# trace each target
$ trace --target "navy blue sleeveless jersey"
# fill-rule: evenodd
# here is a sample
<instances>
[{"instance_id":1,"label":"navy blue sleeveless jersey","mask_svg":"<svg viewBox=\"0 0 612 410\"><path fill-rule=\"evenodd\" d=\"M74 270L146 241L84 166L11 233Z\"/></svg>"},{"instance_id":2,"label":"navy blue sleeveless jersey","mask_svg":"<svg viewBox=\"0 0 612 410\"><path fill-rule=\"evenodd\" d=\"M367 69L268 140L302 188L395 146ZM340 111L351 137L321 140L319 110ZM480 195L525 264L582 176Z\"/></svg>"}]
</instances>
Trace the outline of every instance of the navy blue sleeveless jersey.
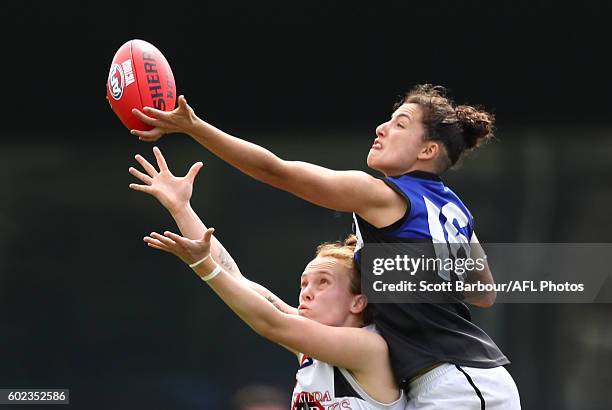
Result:
<instances>
[{"instance_id":1,"label":"navy blue sleeveless jersey","mask_svg":"<svg viewBox=\"0 0 612 410\"><path fill-rule=\"evenodd\" d=\"M460 295L449 293L445 299L449 303L374 303L374 321L378 330L388 343L395 375L399 384L408 380L421 370L441 362L480 368L491 368L506 364L510 362L485 332L471 322L471 313ZM455 193L446 186L437 175L421 171L414 171L398 177L388 177L383 180L407 200L408 207L404 216L392 225L382 228L376 228L354 213L354 232L359 237L355 257L358 267L362 248L370 243L387 243L391 246L398 243L431 243L448 244L448 249L456 255L461 248L468 246L474 228L471 214ZM452 280L453 273L441 271L437 274L444 280Z\"/></svg>"}]
</instances>

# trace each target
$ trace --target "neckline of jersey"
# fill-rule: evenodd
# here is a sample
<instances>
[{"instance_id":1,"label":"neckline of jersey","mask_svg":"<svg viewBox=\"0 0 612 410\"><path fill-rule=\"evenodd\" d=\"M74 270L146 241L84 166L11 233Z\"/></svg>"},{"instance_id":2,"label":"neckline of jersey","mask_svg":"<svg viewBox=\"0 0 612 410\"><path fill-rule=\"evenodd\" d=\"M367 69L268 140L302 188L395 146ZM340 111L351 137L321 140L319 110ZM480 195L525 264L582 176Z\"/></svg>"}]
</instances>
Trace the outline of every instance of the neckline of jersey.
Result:
<instances>
[{"instance_id":1,"label":"neckline of jersey","mask_svg":"<svg viewBox=\"0 0 612 410\"><path fill-rule=\"evenodd\" d=\"M407 176L436 181L441 182L442 182L442 180L439 175L426 171L419 170L415 170L393 178L398 178L402 176Z\"/></svg>"}]
</instances>

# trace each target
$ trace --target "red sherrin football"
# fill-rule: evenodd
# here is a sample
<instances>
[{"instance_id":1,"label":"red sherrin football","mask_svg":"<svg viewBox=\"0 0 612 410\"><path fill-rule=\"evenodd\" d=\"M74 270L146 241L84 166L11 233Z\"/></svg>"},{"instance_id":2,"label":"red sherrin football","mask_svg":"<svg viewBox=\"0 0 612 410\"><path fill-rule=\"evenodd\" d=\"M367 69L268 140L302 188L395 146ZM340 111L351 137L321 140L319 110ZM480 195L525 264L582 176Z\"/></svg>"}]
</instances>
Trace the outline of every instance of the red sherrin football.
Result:
<instances>
[{"instance_id":1,"label":"red sherrin football","mask_svg":"<svg viewBox=\"0 0 612 410\"><path fill-rule=\"evenodd\" d=\"M107 97L114 111L124 125L129 129L150 130L152 127L143 123L134 116L131 111L134 107L141 109L148 106L169 112L175 108L176 98L176 91L173 73L166 59L156 47L146 41L134 39L127 42L120 47L113 58L107 82Z\"/></svg>"}]
</instances>

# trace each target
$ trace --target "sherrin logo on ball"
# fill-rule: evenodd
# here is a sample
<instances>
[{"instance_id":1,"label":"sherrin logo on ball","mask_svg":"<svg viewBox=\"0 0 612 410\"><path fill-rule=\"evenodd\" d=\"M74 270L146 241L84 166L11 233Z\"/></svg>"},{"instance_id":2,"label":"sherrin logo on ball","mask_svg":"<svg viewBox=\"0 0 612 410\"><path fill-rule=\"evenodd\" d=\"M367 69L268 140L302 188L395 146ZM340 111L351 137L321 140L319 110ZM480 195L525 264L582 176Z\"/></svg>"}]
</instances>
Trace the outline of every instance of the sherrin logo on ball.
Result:
<instances>
[{"instance_id":1,"label":"sherrin logo on ball","mask_svg":"<svg viewBox=\"0 0 612 410\"><path fill-rule=\"evenodd\" d=\"M153 107L165 111L170 111L174 109L176 104L176 89L174 77L171 68L163 54L154 46L146 41L134 39L127 42L118 49L112 61L107 82L107 98L114 112L128 129L149 130L153 127L143 123L132 114L132 108L141 109L146 106Z\"/></svg>"},{"instance_id":2,"label":"sherrin logo on ball","mask_svg":"<svg viewBox=\"0 0 612 410\"><path fill-rule=\"evenodd\" d=\"M111 95L115 100L119 100L123 96L124 82L124 74L121 66L117 64L112 64L108 79L108 87Z\"/></svg>"}]
</instances>

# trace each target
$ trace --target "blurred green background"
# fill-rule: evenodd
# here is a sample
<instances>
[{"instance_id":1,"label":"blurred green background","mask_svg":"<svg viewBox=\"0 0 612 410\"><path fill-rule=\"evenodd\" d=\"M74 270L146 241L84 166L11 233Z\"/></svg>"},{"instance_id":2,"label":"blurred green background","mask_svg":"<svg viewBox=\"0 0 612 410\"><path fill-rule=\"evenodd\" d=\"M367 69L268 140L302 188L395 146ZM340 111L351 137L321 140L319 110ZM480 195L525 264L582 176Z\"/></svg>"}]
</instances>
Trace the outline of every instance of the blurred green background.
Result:
<instances>
[{"instance_id":1,"label":"blurred green background","mask_svg":"<svg viewBox=\"0 0 612 410\"><path fill-rule=\"evenodd\" d=\"M284 158L303 160L338 169L366 169L365 159L377 125L387 119L396 97L419 82L444 84L458 102L480 104L497 114L498 140L476 152L443 178L472 210L481 242L610 242L612 190L609 181L612 150L606 32L601 4L586 2L571 8L548 2L384 2L366 6L336 2L312 3L137 5L91 5L85 10L55 2L35 7L24 4L6 4L5 53L13 64L4 64L4 118L0 156L0 388L70 388L72 409L227 409L230 396L242 386L257 382L276 386L291 395L296 367L295 359L283 349L253 334L193 273L172 256L146 248L141 238L152 230L175 229L172 219L153 198L128 190L135 152L152 159L151 145L137 142L121 125L104 100L106 75L116 48L131 38L143 38L158 46L172 65L179 89L203 118L226 131L267 147ZM319 242L343 238L351 229L351 215L321 209L241 175L184 135L170 135L158 143L175 173L184 175L194 161L206 163L197 181L192 205L230 251L246 276L263 284L290 303L298 299L298 277ZM475 322L485 329L513 362L508 368L518 384L524 409L612 409L612 304L505 305L473 310Z\"/></svg>"}]
</instances>

